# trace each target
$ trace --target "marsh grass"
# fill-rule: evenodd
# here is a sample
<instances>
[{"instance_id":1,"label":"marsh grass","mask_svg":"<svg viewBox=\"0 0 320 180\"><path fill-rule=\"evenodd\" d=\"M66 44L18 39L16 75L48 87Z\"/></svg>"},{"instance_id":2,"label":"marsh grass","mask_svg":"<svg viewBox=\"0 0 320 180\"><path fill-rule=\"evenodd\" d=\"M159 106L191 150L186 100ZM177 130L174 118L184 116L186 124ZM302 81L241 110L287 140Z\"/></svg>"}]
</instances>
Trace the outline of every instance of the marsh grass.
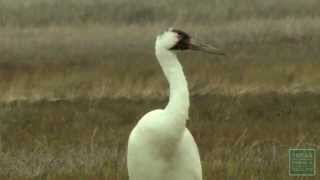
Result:
<instances>
[{"instance_id":1,"label":"marsh grass","mask_svg":"<svg viewBox=\"0 0 320 180\"><path fill-rule=\"evenodd\" d=\"M73 179L97 179L120 180L127 179L125 156L128 134L138 119L145 113L155 108L163 107L167 99L167 84L153 54L154 34L166 24L158 24L139 26L135 25L107 27L103 25L83 26L54 26L38 28L22 28L4 27L1 32L0 88L1 92L0 123L0 179L50 179L54 180ZM254 19L247 21L226 23L216 27L207 26L195 27L184 25L190 32L199 32L202 38L215 43L228 51L229 56L224 58L195 53L179 53L188 80L191 93L191 119L188 125L195 137L200 149L205 179L288 179L287 152L289 147L310 147L319 149L319 79L318 46L319 42L317 18L265 20L272 28L264 28L264 23Z\"/></svg>"},{"instance_id":2,"label":"marsh grass","mask_svg":"<svg viewBox=\"0 0 320 180\"><path fill-rule=\"evenodd\" d=\"M150 98L165 98L167 85L153 53L154 35L165 28L165 24L159 23L142 26L134 25L124 26L120 25L106 26L102 25L82 26L75 27L69 26L54 26L38 28L15 28L9 27L3 28L0 34L1 42L0 77L1 101L6 102L17 100L28 100L32 101L43 100L72 99L82 97L91 99L104 97L137 99ZM318 48L320 40L318 18L286 18L279 20L261 20L255 19L230 22L214 26L205 25L196 27L187 24L182 26L194 34L197 38L204 39L222 48L228 53L228 57L219 57L193 52L179 53L188 79L192 95L216 93L224 94L259 93L267 91L275 91L281 93L293 93L305 91L312 92L318 92L319 88L319 53Z\"/></svg>"},{"instance_id":3,"label":"marsh grass","mask_svg":"<svg viewBox=\"0 0 320 180\"><path fill-rule=\"evenodd\" d=\"M168 97L167 84L154 56L154 45L155 35L171 26L191 32L192 36L207 41L224 49L229 54L225 58L196 53L178 53L188 80L191 97L190 119L188 126L192 132L199 146L204 171L204 179L224 179L228 180L269 179L279 180L288 179L288 148L297 147L307 147L319 149L320 89L319 61L320 31L319 10L320 4L318 0L267 0L245 0L241 1L225 0L205 0L201 1L181 0L158 1L152 0L133 1L129 0L96 0L92 1L80 0L0 0L0 170L0 179L18 180L23 179L71 180L94 179L123 180L127 179L125 156L128 134L140 117L152 109L164 107Z\"/></svg>"},{"instance_id":4,"label":"marsh grass","mask_svg":"<svg viewBox=\"0 0 320 180\"><path fill-rule=\"evenodd\" d=\"M69 0L28 0L24 1L18 0L0 0L0 26L16 26L20 27L35 26L61 25L72 24L76 25L92 23L105 24L115 23L120 24L143 24L159 22L172 22L176 21L191 22L195 24L206 24L209 22L223 22L233 20L247 19L252 17L257 18L277 19L287 17L310 17L319 16L319 11L320 3L316 0L284 0L280 1L274 0L265 1L261 0L244 0L240 1L226 0L203 0L200 2L189 0L170 0L166 1L146 0L135 1L129 0L91 0L93 1L79 0L75 1Z\"/></svg>"},{"instance_id":5,"label":"marsh grass","mask_svg":"<svg viewBox=\"0 0 320 180\"><path fill-rule=\"evenodd\" d=\"M0 178L5 179L63 179L127 179L125 160L126 145L128 134L137 121L145 112L165 105L165 101L149 100L132 101L125 99L118 99L114 100L105 98L97 100L78 99L71 101L58 101L54 102L42 101L34 103L23 101L1 105L1 136L2 148L0 154ZM261 178L288 179L288 161L287 152L289 147L304 147L319 148L319 106L320 96L309 93L301 93L294 95L280 95L276 93L269 93L261 95L245 95L236 97L220 95L203 96L193 97L189 124L188 125L194 136L199 146L204 170L204 178L209 179L257 179Z\"/></svg>"}]
</instances>

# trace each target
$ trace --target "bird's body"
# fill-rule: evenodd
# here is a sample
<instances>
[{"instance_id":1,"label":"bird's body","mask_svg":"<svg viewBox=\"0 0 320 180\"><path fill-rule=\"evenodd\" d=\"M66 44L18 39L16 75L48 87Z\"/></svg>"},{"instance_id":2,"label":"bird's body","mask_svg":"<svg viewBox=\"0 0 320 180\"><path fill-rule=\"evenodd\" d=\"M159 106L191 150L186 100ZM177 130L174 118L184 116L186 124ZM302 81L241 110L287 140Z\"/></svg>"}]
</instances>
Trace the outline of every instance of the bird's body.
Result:
<instances>
[{"instance_id":1,"label":"bird's body","mask_svg":"<svg viewBox=\"0 0 320 180\"><path fill-rule=\"evenodd\" d=\"M169 83L170 93L169 102L165 108L152 111L144 115L132 131L129 138L128 146L127 163L130 180L202 180L202 171L200 158L198 148L192 135L186 127L186 122L188 118L189 104L189 93L187 84L182 67L172 50L177 49L187 49L191 47L190 38L187 34L181 31L176 31L170 30L157 37L156 44L156 55L160 65Z\"/></svg>"},{"instance_id":2,"label":"bird's body","mask_svg":"<svg viewBox=\"0 0 320 180\"><path fill-rule=\"evenodd\" d=\"M167 117L165 110L156 110L149 113L140 120L139 124L132 132L129 139L128 160L129 176L131 180L202 180L202 176L200 160L198 150L194 140L188 129L185 128L179 133L165 129L170 124L160 123L153 119L162 120ZM150 136L151 133L154 136Z\"/></svg>"}]
</instances>

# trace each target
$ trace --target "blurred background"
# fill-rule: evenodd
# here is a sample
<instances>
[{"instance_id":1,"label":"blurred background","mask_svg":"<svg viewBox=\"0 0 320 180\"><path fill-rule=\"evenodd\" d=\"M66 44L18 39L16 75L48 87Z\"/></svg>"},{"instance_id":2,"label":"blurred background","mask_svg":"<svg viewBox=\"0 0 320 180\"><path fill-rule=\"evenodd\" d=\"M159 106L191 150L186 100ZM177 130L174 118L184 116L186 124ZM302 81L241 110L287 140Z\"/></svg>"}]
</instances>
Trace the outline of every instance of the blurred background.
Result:
<instances>
[{"instance_id":1,"label":"blurred background","mask_svg":"<svg viewBox=\"0 0 320 180\"><path fill-rule=\"evenodd\" d=\"M156 35L171 27L182 29L197 38L212 43L228 52L228 57L219 57L193 52L178 53L189 83L191 98L190 120L188 126L198 143L202 160L204 179L246 180L251 179L290 179L288 175L288 148L302 147L319 149L320 105L320 30L320 0L268 0L204 0L200 1L184 0L169 0L165 1L143 0L0 0L0 179L78 179L93 179L124 180L128 179L125 161L126 145L129 133L141 116L152 109L165 107L168 97L168 86L154 55L154 43Z\"/></svg>"}]
</instances>

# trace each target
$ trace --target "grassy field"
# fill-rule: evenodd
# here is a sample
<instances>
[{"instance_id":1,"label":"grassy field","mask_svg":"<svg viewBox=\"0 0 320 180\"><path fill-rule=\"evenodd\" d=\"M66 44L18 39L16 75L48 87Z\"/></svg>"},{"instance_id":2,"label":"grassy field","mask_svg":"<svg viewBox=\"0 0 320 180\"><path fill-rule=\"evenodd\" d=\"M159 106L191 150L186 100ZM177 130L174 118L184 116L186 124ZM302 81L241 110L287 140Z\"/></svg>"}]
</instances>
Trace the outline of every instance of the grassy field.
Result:
<instances>
[{"instance_id":1,"label":"grassy field","mask_svg":"<svg viewBox=\"0 0 320 180\"><path fill-rule=\"evenodd\" d=\"M90 23L107 24L111 23L124 24L139 24L165 22L191 22L196 25L207 24L214 24L217 22L224 22L232 20L248 19L252 18L279 19L286 17L299 17L306 16L310 17L319 16L320 1L316 0L284 0L280 1L276 0L270 0L266 1L260 0L244 0L240 1L228 0L202 0L200 3L192 0L169 0L165 1L149 0L93 0L89 1L85 0L24 0L0 0L0 25L5 26L16 26L20 27L31 26L45 26L53 24L59 25L74 24L86 24Z\"/></svg>"},{"instance_id":2,"label":"grassy field","mask_svg":"<svg viewBox=\"0 0 320 180\"><path fill-rule=\"evenodd\" d=\"M166 101L148 100L135 101L124 99L110 99L105 98L97 100L80 99L71 101L58 101L54 102L40 101L35 103L25 102L18 102L1 105L1 118L0 179L108 179L113 180L127 179L125 160L126 144L129 131L144 113L154 108L164 106ZM262 95L255 95L249 94L241 96L209 95L193 97L190 116L191 120L188 125L199 145L205 179L275 179L279 180L288 179L288 147L303 147L320 148L319 141L320 96L310 93L301 93L294 95L280 95L276 93L266 93Z\"/></svg>"},{"instance_id":3,"label":"grassy field","mask_svg":"<svg viewBox=\"0 0 320 180\"><path fill-rule=\"evenodd\" d=\"M143 114L155 108L164 107L168 99L167 83L154 56L154 41L157 34L171 26L177 27L190 32L193 36L217 45L227 52L228 56L223 58L195 52L178 53L189 83L191 98L190 120L188 125L199 146L203 167L204 179L248 180L265 179L283 180L288 179L318 179L320 171L318 167L316 177L302 178L288 177L288 148L299 147L320 148L320 65L319 61L320 31L319 0L288 0L278 1L246 0L242 1L222 0L196 2L189 0L159 2L154 0L149 1L109 0L79 1L45 0L0 0L0 179L9 180L31 179L64 180L82 180L91 179L124 180L128 179L125 161L126 145L129 132Z\"/></svg>"}]
</instances>

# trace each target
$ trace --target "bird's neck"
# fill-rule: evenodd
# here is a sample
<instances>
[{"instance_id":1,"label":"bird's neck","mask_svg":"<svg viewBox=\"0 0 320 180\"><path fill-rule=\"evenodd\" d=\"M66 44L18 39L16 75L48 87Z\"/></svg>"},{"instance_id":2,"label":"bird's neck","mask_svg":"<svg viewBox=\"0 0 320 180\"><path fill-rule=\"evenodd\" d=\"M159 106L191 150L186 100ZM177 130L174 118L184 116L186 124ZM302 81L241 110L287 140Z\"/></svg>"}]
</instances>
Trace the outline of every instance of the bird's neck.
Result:
<instances>
[{"instance_id":1,"label":"bird's neck","mask_svg":"<svg viewBox=\"0 0 320 180\"><path fill-rule=\"evenodd\" d=\"M170 91L169 101L165 109L173 118L175 120L184 124L185 126L185 122L188 118L189 102L189 94L187 82L181 65L178 60L176 55L172 52L164 48L158 47L156 45L156 54L157 58L166 77L169 83L169 87Z\"/></svg>"}]
</instances>

